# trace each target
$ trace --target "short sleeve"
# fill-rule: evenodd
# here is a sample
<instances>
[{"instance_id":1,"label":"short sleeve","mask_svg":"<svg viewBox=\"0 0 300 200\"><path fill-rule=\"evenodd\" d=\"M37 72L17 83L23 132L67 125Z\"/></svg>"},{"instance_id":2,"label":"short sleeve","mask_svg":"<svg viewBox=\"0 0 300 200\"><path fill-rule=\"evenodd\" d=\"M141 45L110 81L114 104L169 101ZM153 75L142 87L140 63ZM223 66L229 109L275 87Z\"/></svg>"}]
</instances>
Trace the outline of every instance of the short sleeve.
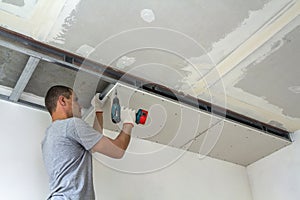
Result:
<instances>
[{"instance_id":1,"label":"short sleeve","mask_svg":"<svg viewBox=\"0 0 300 200\"><path fill-rule=\"evenodd\" d=\"M71 129L73 129L70 136L71 137L81 144L86 150L90 150L103 136L100 132L97 131L93 128L87 123L83 120L79 118L72 118L71 123Z\"/></svg>"}]
</instances>

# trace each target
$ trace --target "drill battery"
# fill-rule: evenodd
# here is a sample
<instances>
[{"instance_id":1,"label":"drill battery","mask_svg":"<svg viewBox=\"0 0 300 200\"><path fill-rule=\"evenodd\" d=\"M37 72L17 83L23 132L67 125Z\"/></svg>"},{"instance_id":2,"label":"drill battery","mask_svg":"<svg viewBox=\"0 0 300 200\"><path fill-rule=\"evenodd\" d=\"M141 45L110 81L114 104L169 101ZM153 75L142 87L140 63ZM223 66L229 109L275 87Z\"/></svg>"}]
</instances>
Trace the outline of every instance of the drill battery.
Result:
<instances>
[{"instance_id":1,"label":"drill battery","mask_svg":"<svg viewBox=\"0 0 300 200\"><path fill-rule=\"evenodd\" d=\"M136 114L136 124L145 124L148 114L148 111L141 109L140 108Z\"/></svg>"}]
</instances>

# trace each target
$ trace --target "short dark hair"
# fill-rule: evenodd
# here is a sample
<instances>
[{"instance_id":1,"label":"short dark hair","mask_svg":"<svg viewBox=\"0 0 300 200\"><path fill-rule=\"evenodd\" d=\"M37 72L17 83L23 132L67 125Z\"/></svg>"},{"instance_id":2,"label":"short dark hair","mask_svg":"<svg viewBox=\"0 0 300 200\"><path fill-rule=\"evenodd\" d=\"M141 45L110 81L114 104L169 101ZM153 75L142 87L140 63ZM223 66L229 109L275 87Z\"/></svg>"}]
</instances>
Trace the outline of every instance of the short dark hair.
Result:
<instances>
[{"instance_id":1,"label":"short dark hair","mask_svg":"<svg viewBox=\"0 0 300 200\"><path fill-rule=\"evenodd\" d=\"M69 99L71 97L73 90L70 88L66 86L59 85L55 85L50 88L46 94L45 99L45 105L50 114L52 115L52 113L56 110L57 102L58 99L61 95Z\"/></svg>"}]
</instances>

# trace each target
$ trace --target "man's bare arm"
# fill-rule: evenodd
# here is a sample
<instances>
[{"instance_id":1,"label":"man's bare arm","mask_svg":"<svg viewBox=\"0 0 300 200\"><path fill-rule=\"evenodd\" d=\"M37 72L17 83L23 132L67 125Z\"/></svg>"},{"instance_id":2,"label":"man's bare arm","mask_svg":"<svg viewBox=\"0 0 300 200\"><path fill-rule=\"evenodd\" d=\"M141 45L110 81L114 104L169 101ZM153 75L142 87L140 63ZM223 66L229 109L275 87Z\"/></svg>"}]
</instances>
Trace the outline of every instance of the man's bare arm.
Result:
<instances>
[{"instance_id":1,"label":"man's bare arm","mask_svg":"<svg viewBox=\"0 0 300 200\"><path fill-rule=\"evenodd\" d=\"M95 115L96 115L94 121L93 128L101 133L103 133L103 112L96 112Z\"/></svg>"},{"instance_id":2,"label":"man's bare arm","mask_svg":"<svg viewBox=\"0 0 300 200\"><path fill-rule=\"evenodd\" d=\"M105 136L104 136L96 143L92 149L92 152L98 152L113 158L122 158L129 144L131 131L133 127L133 124L129 123L124 123L122 129L120 133L115 139L111 139ZM96 115L94 124L94 128L100 132L103 133L103 113L101 112L97 112Z\"/></svg>"}]
</instances>

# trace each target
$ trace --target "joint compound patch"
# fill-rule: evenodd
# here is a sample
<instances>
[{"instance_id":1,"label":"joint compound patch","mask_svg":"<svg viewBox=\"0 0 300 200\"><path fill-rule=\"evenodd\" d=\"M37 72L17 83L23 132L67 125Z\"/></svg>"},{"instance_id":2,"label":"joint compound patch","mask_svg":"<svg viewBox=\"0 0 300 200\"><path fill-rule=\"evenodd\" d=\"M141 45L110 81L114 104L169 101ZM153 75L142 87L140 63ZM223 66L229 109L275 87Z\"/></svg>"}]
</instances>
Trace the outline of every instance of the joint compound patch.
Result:
<instances>
[{"instance_id":1,"label":"joint compound patch","mask_svg":"<svg viewBox=\"0 0 300 200\"><path fill-rule=\"evenodd\" d=\"M141 18L145 21L149 23L153 22L155 20L155 16L153 11L150 9L143 9L140 14Z\"/></svg>"},{"instance_id":2,"label":"joint compound patch","mask_svg":"<svg viewBox=\"0 0 300 200\"><path fill-rule=\"evenodd\" d=\"M86 44L85 44L81 46L79 46L81 47L77 49L76 52L77 53L83 56L87 56L94 51L94 48Z\"/></svg>"},{"instance_id":3,"label":"joint compound patch","mask_svg":"<svg viewBox=\"0 0 300 200\"><path fill-rule=\"evenodd\" d=\"M24 0L2 0L2 2L14 5L15 6L19 6L20 7L25 5Z\"/></svg>"},{"instance_id":4,"label":"joint compound patch","mask_svg":"<svg viewBox=\"0 0 300 200\"><path fill-rule=\"evenodd\" d=\"M0 1L0 10L2 10L9 13L19 17L28 19L31 16L35 6L36 6L38 0L25 0L27 1L21 0L4 0Z\"/></svg>"},{"instance_id":5,"label":"joint compound patch","mask_svg":"<svg viewBox=\"0 0 300 200\"><path fill-rule=\"evenodd\" d=\"M287 88L292 92L296 94L300 94L300 86L292 86Z\"/></svg>"},{"instance_id":6,"label":"joint compound patch","mask_svg":"<svg viewBox=\"0 0 300 200\"><path fill-rule=\"evenodd\" d=\"M124 68L131 65L136 62L136 59L134 57L130 57L124 56L119 59L118 60L116 66L117 64L117 68L121 69L125 69Z\"/></svg>"}]
</instances>

